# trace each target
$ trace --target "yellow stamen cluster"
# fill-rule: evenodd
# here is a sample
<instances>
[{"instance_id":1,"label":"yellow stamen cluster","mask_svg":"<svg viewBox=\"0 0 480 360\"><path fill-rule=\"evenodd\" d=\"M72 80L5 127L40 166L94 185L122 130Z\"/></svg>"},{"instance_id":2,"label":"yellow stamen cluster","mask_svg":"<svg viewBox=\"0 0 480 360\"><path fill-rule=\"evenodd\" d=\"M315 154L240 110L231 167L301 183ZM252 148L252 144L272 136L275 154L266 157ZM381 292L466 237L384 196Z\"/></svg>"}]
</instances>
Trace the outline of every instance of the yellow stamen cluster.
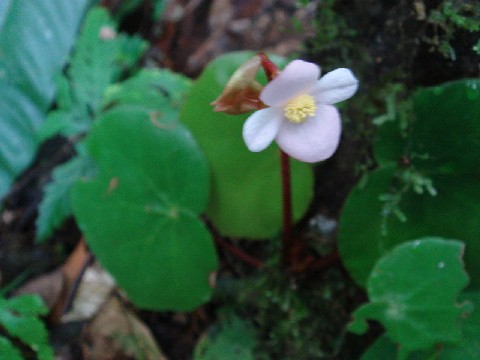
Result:
<instances>
[{"instance_id":1,"label":"yellow stamen cluster","mask_svg":"<svg viewBox=\"0 0 480 360\"><path fill-rule=\"evenodd\" d=\"M301 123L305 121L308 116L314 116L316 109L315 103L313 97L307 94L305 94L297 97L292 100L285 106L284 110L284 114L286 118L290 121L294 123Z\"/></svg>"}]
</instances>

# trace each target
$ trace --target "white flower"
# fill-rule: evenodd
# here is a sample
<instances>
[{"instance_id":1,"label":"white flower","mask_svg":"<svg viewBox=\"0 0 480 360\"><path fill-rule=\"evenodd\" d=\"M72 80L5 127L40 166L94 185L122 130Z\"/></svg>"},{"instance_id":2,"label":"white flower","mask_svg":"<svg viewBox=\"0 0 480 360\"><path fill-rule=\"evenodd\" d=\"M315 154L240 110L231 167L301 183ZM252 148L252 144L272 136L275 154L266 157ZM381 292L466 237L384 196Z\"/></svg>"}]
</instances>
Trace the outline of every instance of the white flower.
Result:
<instances>
[{"instance_id":1,"label":"white flower","mask_svg":"<svg viewBox=\"0 0 480 360\"><path fill-rule=\"evenodd\" d=\"M246 121L243 127L243 137L248 149L254 152L263 151L274 139L283 151L297 160L313 163L326 159L334 153L338 145L341 132L341 119L337 110L332 104L348 99L355 93L358 87L358 81L349 69L341 68L331 71L319 79L320 71L318 65L300 60L294 60L288 64L282 72L263 88L260 94L260 99L269 107L255 112Z\"/></svg>"}]
</instances>

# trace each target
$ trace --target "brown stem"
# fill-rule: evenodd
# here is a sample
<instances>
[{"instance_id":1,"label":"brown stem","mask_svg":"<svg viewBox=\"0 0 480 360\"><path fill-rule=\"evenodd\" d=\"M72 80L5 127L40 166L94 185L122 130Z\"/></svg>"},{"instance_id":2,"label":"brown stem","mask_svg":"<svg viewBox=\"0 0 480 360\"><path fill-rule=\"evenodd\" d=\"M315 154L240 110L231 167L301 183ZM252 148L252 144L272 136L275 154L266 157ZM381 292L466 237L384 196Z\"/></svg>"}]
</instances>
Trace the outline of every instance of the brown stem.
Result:
<instances>
[{"instance_id":1,"label":"brown stem","mask_svg":"<svg viewBox=\"0 0 480 360\"><path fill-rule=\"evenodd\" d=\"M293 247L294 244L291 231L292 227L292 207L291 184L290 157L280 149L281 178L282 182L283 215L283 235L282 258L282 265L287 268L292 264Z\"/></svg>"}]
</instances>

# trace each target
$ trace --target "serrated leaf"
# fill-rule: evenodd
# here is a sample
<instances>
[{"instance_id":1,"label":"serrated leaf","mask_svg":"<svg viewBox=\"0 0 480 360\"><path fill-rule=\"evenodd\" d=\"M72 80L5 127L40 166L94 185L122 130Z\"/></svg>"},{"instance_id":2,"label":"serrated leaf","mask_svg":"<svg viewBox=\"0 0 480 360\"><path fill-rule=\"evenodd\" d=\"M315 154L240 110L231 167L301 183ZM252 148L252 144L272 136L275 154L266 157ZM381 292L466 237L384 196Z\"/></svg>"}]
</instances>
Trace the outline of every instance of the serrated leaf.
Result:
<instances>
[{"instance_id":1,"label":"serrated leaf","mask_svg":"<svg viewBox=\"0 0 480 360\"><path fill-rule=\"evenodd\" d=\"M40 140L44 141L56 135L61 134L66 137L70 137L77 134L87 133L91 126L92 122L90 114L85 106L75 106L70 109L60 109L52 111L49 113L38 134Z\"/></svg>"},{"instance_id":2,"label":"serrated leaf","mask_svg":"<svg viewBox=\"0 0 480 360\"><path fill-rule=\"evenodd\" d=\"M215 112L210 104L222 91L228 80L236 69L255 54L250 52L238 52L221 56L208 65L198 80L194 84L181 111L181 119L190 129L205 153L210 165L212 176L212 194L207 210L207 214L222 234L229 236L257 238L269 238L281 229L282 218L282 198L278 147L274 145L259 153L251 153L246 147L242 138L242 126L248 115L231 115ZM313 178L311 168L308 164L292 161L291 177L292 181L294 219L298 220L304 213L312 198Z\"/></svg>"},{"instance_id":3,"label":"serrated leaf","mask_svg":"<svg viewBox=\"0 0 480 360\"><path fill-rule=\"evenodd\" d=\"M72 214L70 195L74 185L80 178L94 175L95 169L95 165L90 158L83 156L78 156L59 166L53 171L52 180L45 188L43 199L39 206L39 215L36 221L37 232L36 236L38 240L43 240L52 234L55 229L68 217Z\"/></svg>"},{"instance_id":4,"label":"serrated leaf","mask_svg":"<svg viewBox=\"0 0 480 360\"><path fill-rule=\"evenodd\" d=\"M35 351L40 360L50 360L54 358L54 354L48 342L48 333L44 324L37 316L44 314L48 311L40 297L32 295L23 295L9 299L0 298L0 324L7 332L11 336L16 337ZM4 343L6 351L12 350Z\"/></svg>"},{"instance_id":5,"label":"serrated leaf","mask_svg":"<svg viewBox=\"0 0 480 360\"><path fill-rule=\"evenodd\" d=\"M461 258L463 254L464 245L458 241L435 238L424 238L399 245L377 262L368 280L367 287L369 303L363 305L354 312L354 321L350 326L350 331L363 332L362 323L367 319L379 321L386 328L388 336L395 342L401 344L402 348L409 351L423 349L428 349L439 343L455 343L461 339L459 320L461 309L456 302L459 293L468 284L468 277L464 270Z\"/></svg>"},{"instance_id":6,"label":"serrated leaf","mask_svg":"<svg viewBox=\"0 0 480 360\"><path fill-rule=\"evenodd\" d=\"M107 10L103 8L94 8L88 13L66 76L60 77L58 81L60 91L58 102L59 108L49 114L46 122L40 132L41 139L45 140L57 134L61 134L67 137L88 132L94 119L98 115L105 91L112 82L118 79L122 72L132 67L147 47L146 42L137 37L116 33L115 25Z\"/></svg>"},{"instance_id":7,"label":"serrated leaf","mask_svg":"<svg viewBox=\"0 0 480 360\"><path fill-rule=\"evenodd\" d=\"M26 167L33 158L37 145L36 134L54 95L55 87L54 79L63 66L75 38L76 33L85 12L92 0L68 1L53 1L43 2L24 0L15 1L2 1L0 17L0 109L0 144L4 144L0 150L0 199L5 194L16 175ZM16 154L13 161L11 155Z\"/></svg>"},{"instance_id":8,"label":"serrated leaf","mask_svg":"<svg viewBox=\"0 0 480 360\"><path fill-rule=\"evenodd\" d=\"M105 88L112 82L116 70L114 64L120 53L120 44L117 40L116 28L106 9L98 7L91 10L88 14L82 28L82 31L75 48L75 53L72 59L68 72L73 92L76 100L79 104L86 105L93 113L97 113Z\"/></svg>"},{"instance_id":9,"label":"serrated leaf","mask_svg":"<svg viewBox=\"0 0 480 360\"><path fill-rule=\"evenodd\" d=\"M189 133L179 122L153 121L147 112L117 109L104 115L89 135L88 148L92 156L96 160L99 172L95 179L77 184L73 193L73 207L75 216L93 252L138 307L159 310L190 310L208 300L212 291L208 283L209 273L215 270L217 263L214 247L210 235L198 217L204 209L208 196L208 180L207 167L198 147Z\"/></svg>"},{"instance_id":10,"label":"serrated leaf","mask_svg":"<svg viewBox=\"0 0 480 360\"><path fill-rule=\"evenodd\" d=\"M117 61L116 68L115 79L118 79L120 74L124 71L128 71L132 69L137 63L146 50L148 49L149 43L139 36L133 35L119 34L118 39L120 51Z\"/></svg>"}]
</instances>

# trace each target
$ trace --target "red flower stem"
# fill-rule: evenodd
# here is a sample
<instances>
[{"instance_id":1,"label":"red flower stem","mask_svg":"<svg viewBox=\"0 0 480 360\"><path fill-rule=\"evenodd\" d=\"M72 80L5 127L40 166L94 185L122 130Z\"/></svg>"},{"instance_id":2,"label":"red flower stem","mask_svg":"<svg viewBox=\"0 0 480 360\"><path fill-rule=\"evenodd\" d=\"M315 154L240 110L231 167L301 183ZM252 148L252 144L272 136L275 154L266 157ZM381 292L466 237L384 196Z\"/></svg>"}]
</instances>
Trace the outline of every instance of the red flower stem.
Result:
<instances>
[{"instance_id":1,"label":"red flower stem","mask_svg":"<svg viewBox=\"0 0 480 360\"><path fill-rule=\"evenodd\" d=\"M283 228L282 251L282 264L285 268L289 268L294 263L294 243L292 237L292 207L291 184L290 157L280 149L280 160L281 170L282 188L283 210ZM272 81L279 73L278 67L271 61L265 53L256 54L260 57L262 66L269 81Z\"/></svg>"},{"instance_id":2,"label":"red flower stem","mask_svg":"<svg viewBox=\"0 0 480 360\"><path fill-rule=\"evenodd\" d=\"M281 177L282 181L283 216L283 231L282 262L283 266L287 268L292 265L293 259L291 258L294 245L292 237L292 205L291 182L290 159L286 153L280 150Z\"/></svg>"}]
</instances>

